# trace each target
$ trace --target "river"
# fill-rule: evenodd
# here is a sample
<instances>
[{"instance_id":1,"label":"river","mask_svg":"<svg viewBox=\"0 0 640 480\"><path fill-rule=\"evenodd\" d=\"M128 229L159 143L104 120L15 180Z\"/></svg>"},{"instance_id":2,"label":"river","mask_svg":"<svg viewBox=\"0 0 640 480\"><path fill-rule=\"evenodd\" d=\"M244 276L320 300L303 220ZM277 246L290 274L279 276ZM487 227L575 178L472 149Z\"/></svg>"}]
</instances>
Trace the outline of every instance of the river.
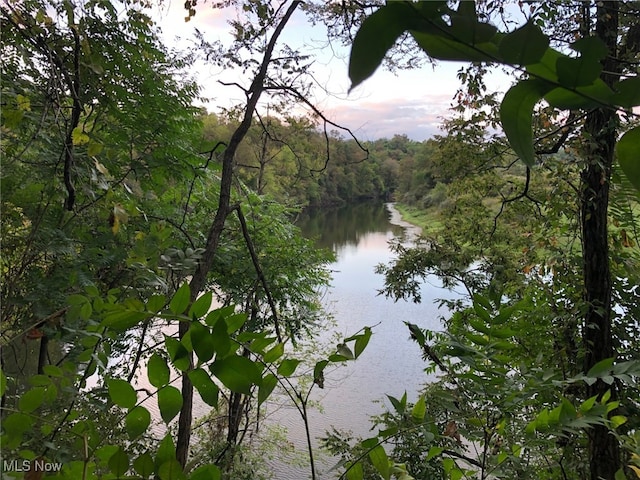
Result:
<instances>
[{"instance_id":1,"label":"river","mask_svg":"<svg viewBox=\"0 0 640 480\"><path fill-rule=\"evenodd\" d=\"M404 301L396 302L376 293L383 287L384 278L374 272L376 264L390 262L393 256L388 243L395 238L402 238L409 243L417 229L403 222L392 204L363 204L321 211L312 211L297 221L305 236L316 239L317 246L334 249L338 259L330 266L333 273L331 285L323 297L324 307L333 318L332 332L346 337L355 333L365 326L372 327L373 335L367 348L358 360L325 373L325 389L314 388L310 398L321 406L310 411L310 427L317 458L318 479L335 479L337 474L328 470L337 461L320 451L318 439L333 426L363 437L371 436L370 416L381 413L388 403L387 394L400 398L406 390L409 401L415 401L422 385L432 379L424 373L425 366L418 345L411 340L404 322L411 322L423 327L438 331L441 327L440 317L447 312L437 309L436 298L453 298L456 294L443 289L437 278L428 278L422 289L422 304ZM282 450L270 463L274 471L274 478L286 480L300 480L310 478L309 467L290 465L297 461L305 464L306 440L303 421L294 407L285 403L281 405L270 404L267 408L267 424L275 424L285 428L290 448ZM318 340L322 343L330 340L331 332L324 332Z\"/></svg>"}]
</instances>

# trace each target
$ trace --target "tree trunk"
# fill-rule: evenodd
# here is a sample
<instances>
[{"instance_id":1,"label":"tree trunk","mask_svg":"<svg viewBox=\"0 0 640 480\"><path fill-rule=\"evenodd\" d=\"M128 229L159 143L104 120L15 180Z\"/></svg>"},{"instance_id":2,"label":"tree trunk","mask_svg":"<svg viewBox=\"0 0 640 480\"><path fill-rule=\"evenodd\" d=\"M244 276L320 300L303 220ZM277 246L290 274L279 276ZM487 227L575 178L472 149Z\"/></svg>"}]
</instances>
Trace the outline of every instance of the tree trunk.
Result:
<instances>
[{"instance_id":1,"label":"tree trunk","mask_svg":"<svg viewBox=\"0 0 640 480\"><path fill-rule=\"evenodd\" d=\"M238 147L246 135L251 125L258 101L265 88L264 84L275 46L282 31L301 1L292 2L276 27L270 39L266 49L259 69L248 92L248 98L242 121L233 134L223 156L221 182L218 206L215 217L209 230L204 252L190 283L191 296L193 302L206 286L208 274L213 264L227 216L230 212L231 190L232 185L235 156ZM187 464L191 434L193 393L193 385L185 373L182 377L182 392L183 404L180 412L176 445L176 456L183 469ZM189 322L179 322L179 338L182 339L189 329Z\"/></svg>"},{"instance_id":2,"label":"tree trunk","mask_svg":"<svg viewBox=\"0 0 640 480\"><path fill-rule=\"evenodd\" d=\"M616 140L616 129L618 121L616 112L599 107L588 114L584 125L586 156L586 164L581 174L581 217L583 260L584 298L586 305L583 334L585 351L584 368L585 373L601 360L614 356L612 331L611 276L609 263L608 230L607 226L610 178ZM622 467L619 443L606 426L597 426L589 431L588 453L592 480L613 479L616 472ZM610 85L617 79L615 62L618 25L618 5L616 1L597 3L596 35L607 44L610 53L604 63L603 80ZM601 396L609 389L615 398L615 386L599 381L588 388L588 396Z\"/></svg>"}]
</instances>

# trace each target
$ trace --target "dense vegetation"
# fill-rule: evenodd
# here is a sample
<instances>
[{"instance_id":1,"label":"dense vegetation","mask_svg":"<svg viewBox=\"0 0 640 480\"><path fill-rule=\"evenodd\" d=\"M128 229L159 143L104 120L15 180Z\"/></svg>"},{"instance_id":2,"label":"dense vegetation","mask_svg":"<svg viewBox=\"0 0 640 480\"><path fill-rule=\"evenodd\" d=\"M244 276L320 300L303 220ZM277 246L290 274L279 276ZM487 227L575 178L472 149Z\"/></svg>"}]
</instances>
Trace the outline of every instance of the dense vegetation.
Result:
<instances>
[{"instance_id":1,"label":"dense vegetation","mask_svg":"<svg viewBox=\"0 0 640 480\"><path fill-rule=\"evenodd\" d=\"M376 198L395 200L427 217L424 240L414 247L397 244L398 261L378 268L386 279L385 295L419 301L417 285L426 274L437 274L449 285L464 285L469 298L451 303L445 331L437 334L410 323L407 331L422 349L429 368L442 376L411 406L401 392L389 392L393 410L377 419L376 436L353 443L334 431L325 443L343 458L343 478L504 478L619 479L640 476L639 308L638 157L638 25L636 3L603 2L542 4L531 9L525 26L502 25L502 2L393 2L383 7L356 2L303 4L310 21L326 24L329 38L353 46L350 74L355 85L367 79L383 60L394 69L432 59L464 61L458 103L440 136L420 143L401 136L363 143L327 119L307 100L312 62L305 55L279 43L280 35L301 2L218 2L214 8L237 7L244 13L231 23L235 36L231 45L208 44L201 35L197 51L176 54L161 43L146 3L32 1L2 5L2 369L0 376L3 469L6 475L37 479L43 465L62 465L57 478L255 479L268 474L246 440L262 405L276 388L288 396L306 422L310 390L323 387L326 367L359 358L372 333L368 327L341 340L334 351L304 357L293 347L314 335L322 317L316 293L329 279L330 252L317 251L291 222L297 208ZM241 66L246 103L216 115L193 107L200 91L185 72L200 53L222 67ZM517 81L500 102L482 81L490 63L517 70ZM194 392L213 412L194 433ZM288 116L292 102L311 108L308 118ZM309 442L309 474L316 479L313 451ZM187 2L189 17L198 2Z\"/></svg>"}]
</instances>

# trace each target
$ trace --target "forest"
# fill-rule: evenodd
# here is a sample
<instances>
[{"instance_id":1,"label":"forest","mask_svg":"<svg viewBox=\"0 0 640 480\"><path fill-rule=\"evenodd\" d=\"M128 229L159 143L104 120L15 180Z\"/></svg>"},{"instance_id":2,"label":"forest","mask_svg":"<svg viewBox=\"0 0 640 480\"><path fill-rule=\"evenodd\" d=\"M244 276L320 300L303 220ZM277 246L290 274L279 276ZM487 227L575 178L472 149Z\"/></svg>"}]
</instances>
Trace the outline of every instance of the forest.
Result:
<instances>
[{"instance_id":1,"label":"forest","mask_svg":"<svg viewBox=\"0 0 640 480\"><path fill-rule=\"evenodd\" d=\"M190 49L171 48L161 39L153 0L25 0L0 4L2 49L1 84L1 306L0 435L2 479L274 479L255 442L263 409L276 394L287 399L307 427L306 478L320 479L309 429L310 393L345 362L356 366L375 332L369 326L341 337L328 351L307 348L325 318L319 292L330 283L333 254L303 236L295 220L301 211L372 200L395 202L405 219L423 228L416 244L392 243L395 260L377 267L385 288L375 294L421 303L420 286L430 274L464 291L464 298L442 302L448 312L438 332L407 321L402 332L420 347L427 374L437 375L412 403L402 391L387 392L391 408L373 420L369 438L352 438L328 426L322 447L336 458L335 479L552 479L629 480L640 477L640 220L640 2L360 1L186 0L183 22L212 10L237 12L229 23L230 41L212 40L199 30ZM396 72L460 61L459 88L439 134L420 142L403 135L364 141L313 104L313 54L289 46L283 34L298 13L350 52L348 74L354 88L385 68ZM238 68L242 99L235 108L202 108L202 89L189 70L202 59L219 68ZM509 71L513 82L505 92L494 92L485 82L490 69ZM194 401L210 406L210 416L195 418Z\"/></svg>"}]
</instances>

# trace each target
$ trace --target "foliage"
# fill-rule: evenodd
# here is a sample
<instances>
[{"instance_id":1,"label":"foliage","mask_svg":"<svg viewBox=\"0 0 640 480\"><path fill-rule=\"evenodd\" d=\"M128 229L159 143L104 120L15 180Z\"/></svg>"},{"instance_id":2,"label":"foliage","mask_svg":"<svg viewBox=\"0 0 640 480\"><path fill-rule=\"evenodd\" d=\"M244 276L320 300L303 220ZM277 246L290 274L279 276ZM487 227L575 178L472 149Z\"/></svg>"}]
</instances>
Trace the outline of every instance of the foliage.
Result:
<instances>
[{"instance_id":1,"label":"foliage","mask_svg":"<svg viewBox=\"0 0 640 480\"><path fill-rule=\"evenodd\" d=\"M445 410L456 417L442 436L457 434L463 448L445 453L441 465L452 478L467 476L510 478L558 478L624 478L618 436L635 430L638 403L636 335L638 314L629 295L637 295L637 240L626 241L628 228L636 224L636 155L629 150L638 126L633 120L622 126L627 132L619 139L615 133L620 117L629 120L638 97L626 87L638 84L631 51L615 42L618 38L631 38L637 31L625 22L636 8L608 2L584 6L573 18L581 35L568 39L565 27L553 25L557 15L548 6L532 7L528 21L518 29L502 32L477 10L474 2L389 2L364 20L353 44L349 71L354 87L371 75L402 34L407 31L429 58L470 62L481 66L460 72L470 91L459 96L458 118L447 123L448 135L433 142L429 161L418 173L433 186L438 176L440 217L445 226L416 247L395 246L401 257L393 265L379 267L386 277L385 293L396 298L418 297L418 283L429 273L437 273L449 286L463 285L473 304L452 304L456 312L447 323L446 333L436 336L410 324L409 329L429 360L443 372L442 380L431 388L435 393L429 404L436 413L439 397L453 399ZM499 113L493 96L483 96L483 65L506 65L522 73L500 102ZM408 200L432 208L434 191L406 182ZM497 136L486 133L498 114L512 153ZM524 169L514 170L513 154L524 162ZM429 441L414 447L418 454L430 449ZM438 165L439 153L451 151L445 161ZM624 228L617 219L624 208ZM468 113L482 105L485 113ZM346 473L351 478L363 478L359 473ZM568 4L564 13L579 10ZM376 468L384 478L387 470ZM542 100L549 106L536 108Z\"/></svg>"},{"instance_id":2,"label":"foliage","mask_svg":"<svg viewBox=\"0 0 640 480\"><path fill-rule=\"evenodd\" d=\"M534 166L535 158L532 125L534 107L543 99L553 107L561 109L585 109L602 106L627 109L638 105L637 88L640 83L636 76L620 80L612 85L607 85L600 77L602 70L601 60L607 55L607 47L599 37L585 37L571 44L571 49L581 54L576 58L549 47L550 40L533 20L511 32L503 33L491 24L483 21L476 15L475 2L461 2L456 10L450 9L446 2L393 2L380 8L364 21L354 40L350 59L349 72L353 88L372 75L401 34L408 30L421 49L432 59L496 63L517 67L530 77L520 81L507 92L501 103L500 114L502 126L513 150L528 166ZM621 166L633 183L637 182L636 170L637 142L632 141L638 130L632 129L621 139L622 145L618 150Z\"/></svg>"}]
</instances>

